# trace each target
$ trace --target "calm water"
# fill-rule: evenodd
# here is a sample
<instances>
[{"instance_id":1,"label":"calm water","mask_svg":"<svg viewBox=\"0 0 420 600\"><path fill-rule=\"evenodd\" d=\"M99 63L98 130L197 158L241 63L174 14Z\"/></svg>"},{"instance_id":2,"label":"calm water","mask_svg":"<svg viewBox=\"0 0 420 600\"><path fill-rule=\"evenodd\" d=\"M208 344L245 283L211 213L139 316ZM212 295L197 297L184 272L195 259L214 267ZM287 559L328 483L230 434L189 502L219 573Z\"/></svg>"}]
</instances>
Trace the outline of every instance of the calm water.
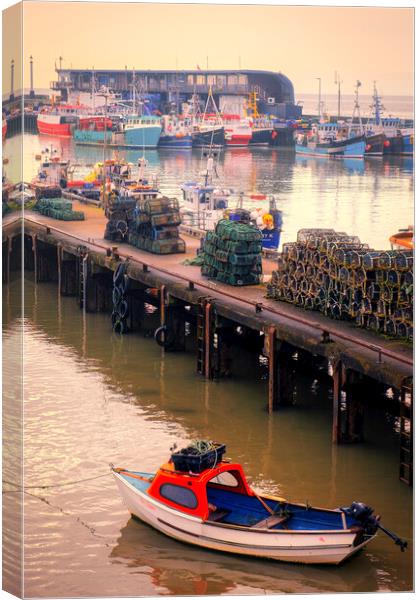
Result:
<instances>
[{"instance_id":1,"label":"calm water","mask_svg":"<svg viewBox=\"0 0 420 600\"><path fill-rule=\"evenodd\" d=\"M306 227L332 227L356 236L376 249L389 249L389 236L398 229L413 223L414 190L412 158L402 158L351 160L336 161L325 159L297 157L291 152L265 148L252 150L244 148L224 151L218 169L220 185L230 187L247 192L254 191L276 195L279 207L284 211L283 241L295 241L298 229ZM158 174L161 192L181 198L180 185L185 181L196 180L205 165L201 160L201 151L145 151L150 171ZM71 140L24 135L23 176L25 181L29 181L35 174L39 163L35 159L35 155L47 146L61 147L63 154L77 164L75 179L85 175L91 171L89 166L102 159L102 149L74 145ZM7 139L4 148L4 156L17 155L19 137ZM21 179L17 162L6 164L6 173L14 181ZM119 152L135 165L143 151Z\"/></svg>"},{"instance_id":2,"label":"calm water","mask_svg":"<svg viewBox=\"0 0 420 600\"><path fill-rule=\"evenodd\" d=\"M25 596L30 597L289 593L387 591L412 589L412 491L398 480L399 437L393 432L393 419L381 408L367 408L365 445L331 446L332 401L326 388L304 376L299 379L296 404L269 417L265 410L267 398L266 383L245 366L240 376L225 382L209 382L195 374L195 361L192 353L163 354L154 341L137 334L120 337L111 333L109 315L95 314L83 315L73 298L59 298L56 285L25 282L25 390L24 405L25 427L25 482L27 486L67 482L107 474L109 462L128 468L153 470L168 457L170 445L194 438L211 438L226 441L229 456L242 463L255 488L316 505L341 506L357 499L373 505L382 516L382 522L409 540L410 550L404 554L381 534L364 552L340 567L308 567L239 558L197 549L169 539L129 517L110 475L77 485L45 489L30 489L25 498ZM19 290L16 281L4 289L4 354L7 359L16 348L21 321L17 312ZM6 398L5 412L14 411L15 404Z\"/></svg>"}]
</instances>

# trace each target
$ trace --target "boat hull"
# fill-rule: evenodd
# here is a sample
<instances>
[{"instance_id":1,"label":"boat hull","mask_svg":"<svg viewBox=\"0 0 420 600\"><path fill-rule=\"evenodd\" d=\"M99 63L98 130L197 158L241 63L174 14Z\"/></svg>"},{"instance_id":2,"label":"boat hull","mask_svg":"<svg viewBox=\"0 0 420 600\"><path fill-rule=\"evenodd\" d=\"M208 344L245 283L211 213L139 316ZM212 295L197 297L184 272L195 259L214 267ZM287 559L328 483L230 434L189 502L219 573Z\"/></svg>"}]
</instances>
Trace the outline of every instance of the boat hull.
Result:
<instances>
[{"instance_id":1,"label":"boat hull","mask_svg":"<svg viewBox=\"0 0 420 600\"><path fill-rule=\"evenodd\" d=\"M271 135L274 129L270 128L262 128L260 129L252 129L252 136L249 142L249 146L268 146L271 141Z\"/></svg>"},{"instance_id":2,"label":"boat hull","mask_svg":"<svg viewBox=\"0 0 420 600\"><path fill-rule=\"evenodd\" d=\"M74 139L76 143L83 144L103 144L105 135L104 131L85 130L81 129L76 129L73 134ZM106 133L106 142L109 143L112 141L112 132L108 131Z\"/></svg>"},{"instance_id":3,"label":"boat hull","mask_svg":"<svg viewBox=\"0 0 420 600\"><path fill-rule=\"evenodd\" d=\"M175 135L161 135L158 145L159 148L178 149L184 149L188 150L192 148L193 142L191 135L185 135L178 137Z\"/></svg>"},{"instance_id":4,"label":"boat hull","mask_svg":"<svg viewBox=\"0 0 420 600\"><path fill-rule=\"evenodd\" d=\"M148 495L146 490L142 491L134 487L115 471L113 473L119 490L126 506L130 513L168 536L180 541L210 549L242 555L288 562L315 564L338 564L357 552L370 541L372 537L355 546L356 533L346 530L333 532L327 531L298 531L259 529L259 530L205 521L195 517L170 508Z\"/></svg>"},{"instance_id":5,"label":"boat hull","mask_svg":"<svg viewBox=\"0 0 420 600\"><path fill-rule=\"evenodd\" d=\"M72 135L72 123L67 123L51 122L51 120L45 120L38 118L37 123L39 134L54 136L62 137L66 137L70 138Z\"/></svg>"},{"instance_id":6,"label":"boat hull","mask_svg":"<svg viewBox=\"0 0 420 600\"><path fill-rule=\"evenodd\" d=\"M384 151L384 146L385 136L382 132L378 134L375 134L367 136L366 141L365 156L382 156Z\"/></svg>"},{"instance_id":7,"label":"boat hull","mask_svg":"<svg viewBox=\"0 0 420 600\"><path fill-rule=\"evenodd\" d=\"M330 144L312 144L304 145L296 143L296 153L302 155L319 157L324 158L335 158L339 159L344 158L358 158L362 159L364 157L366 142L364 137L359 137L355 138L352 138L338 142L333 142Z\"/></svg>"},{"instance_id":8,"label":"boat hull","mask_svg":"<svg viewBox=\"0 0 420 600\"><path fill-rule=\"evenodd\" d=\"M124 132L123 141L124 146L139 148L155 148L158 146L159 140L162 130L161 126L145 126L142 127L126 129Z\"/></svg>"},{"instance_id":9,"label":"boat hull","mask_svg":"<svg viewBox=\"0 0 420 600\"><path fill-rule=\"evenodd\" d=\"M200 131L196 131L192 132L192 139L193 147L206 147L211 145L216 146L220 146L224 145L225 141L224 127L220 127L212 130Z\"/></svg>"},{"instance_id":10,"label":"boat hull","mask_svg":"<svg viewBox=\"0 0 420 600\"><path fill-rule=\"evenodd\" d=\"M411 156L413 155L414 141L414 135L411 133L388 137L387 138L384 145L384 154L389 155L396 155Z\"/></svg>"}]
</instances>

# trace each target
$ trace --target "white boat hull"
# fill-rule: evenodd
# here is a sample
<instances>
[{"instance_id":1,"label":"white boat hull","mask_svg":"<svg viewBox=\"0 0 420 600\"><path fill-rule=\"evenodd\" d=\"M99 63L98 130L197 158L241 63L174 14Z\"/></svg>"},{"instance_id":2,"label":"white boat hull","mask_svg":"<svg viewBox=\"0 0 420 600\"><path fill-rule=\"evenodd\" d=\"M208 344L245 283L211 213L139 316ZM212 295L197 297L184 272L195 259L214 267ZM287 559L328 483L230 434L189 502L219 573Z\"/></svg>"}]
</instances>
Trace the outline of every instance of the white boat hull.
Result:
<instances>
[{"instance_id":1,"label":"white boat hull","mask_svg":"<svg viewBox=\"0 0 420 600\"><path fill-rule=\"evenodd\" d=\"M339 564L366 545L373 537L356 546L353 545L357 534L349 530L337 531L299 531L255 529L205 521L170 508L131 486L123 477L114 472L119 490L130 513L165 534L177 540L214 550L281 561L314 564Z\"/></svg>"}]
</instances>

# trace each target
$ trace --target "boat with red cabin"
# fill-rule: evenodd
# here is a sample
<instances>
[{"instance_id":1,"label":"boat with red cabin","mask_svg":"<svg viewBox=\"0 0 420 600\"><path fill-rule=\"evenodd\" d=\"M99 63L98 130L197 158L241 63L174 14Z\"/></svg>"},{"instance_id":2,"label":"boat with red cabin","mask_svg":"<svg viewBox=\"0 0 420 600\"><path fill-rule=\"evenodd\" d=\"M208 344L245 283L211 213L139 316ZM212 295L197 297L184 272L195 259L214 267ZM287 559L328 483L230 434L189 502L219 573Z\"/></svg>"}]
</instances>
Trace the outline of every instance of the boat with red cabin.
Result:
<instances>
[{"instance_id":1,"label":"boat with red cabin","mask_svg":"<svg viewBox=\"0 0 420 600\"><path fill-rule=\"evenodd\" d=\"M168 536L178 540L209 549L249 556L301 563L339 564L366 546L375 536L378 528L383 529L403 550L407 546L405 542L381 526L371 507L359 502L353 502L348 508L326 509L313 507L308 504L291 503L285 499L265 494L260 496L248 483L241 465L221 459L226 446L212 442L198 441L181 451L172 453L170 461L164 464L154 473L139 472L111 466L120 493L130 513Z\"/></svg>"},{"instance_id":2,"label":"boat with red cabin","mask_svg":"<svg viewBox=\"0 0 420 600\"><path fill-rule=\"evenodd\" d=\"M39 134L43 134L62 137L71 137L72 133L76 126L80 115L86 112L86 108L81 105L57 104L42 109L37 118L37 123Z\"/></svg>"}]
</instances>

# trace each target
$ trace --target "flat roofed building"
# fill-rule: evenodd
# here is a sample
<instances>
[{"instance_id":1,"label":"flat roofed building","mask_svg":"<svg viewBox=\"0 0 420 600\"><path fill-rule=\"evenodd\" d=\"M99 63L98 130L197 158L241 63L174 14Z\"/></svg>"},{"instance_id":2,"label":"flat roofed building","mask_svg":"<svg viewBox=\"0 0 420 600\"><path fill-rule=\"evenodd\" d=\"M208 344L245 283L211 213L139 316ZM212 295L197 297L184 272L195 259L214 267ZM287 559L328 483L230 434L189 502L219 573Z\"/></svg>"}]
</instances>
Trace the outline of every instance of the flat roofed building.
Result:
<instances>
[{"instance_id":1,"label":"flat roofed building","mask_svg":"<svg viewBox=\"0 0 420 600\"><path fill-rule=\"evenodd\" d=\"M144 94L156 95L157 101L161 104L160 109L164 109L170 103L176 103L178 108L181 102L188 101L194 93L205 100L210 87L218 107L220 96L239 96L247 97L252 93L256 94L260 114L270 114L283 118L298 118L301 114L301 108L295 104L293 83L283 74L269 71L257 70L144 70L108 70L66 69L57 69L58 79L51 84L51 88L66 102L72 93L89 93L92 88L92 77L94 80L96 89L104 86L115 92L121 93L123 98L129 99L134 80L137 90Z\"/></svg>"}]
</instances>

